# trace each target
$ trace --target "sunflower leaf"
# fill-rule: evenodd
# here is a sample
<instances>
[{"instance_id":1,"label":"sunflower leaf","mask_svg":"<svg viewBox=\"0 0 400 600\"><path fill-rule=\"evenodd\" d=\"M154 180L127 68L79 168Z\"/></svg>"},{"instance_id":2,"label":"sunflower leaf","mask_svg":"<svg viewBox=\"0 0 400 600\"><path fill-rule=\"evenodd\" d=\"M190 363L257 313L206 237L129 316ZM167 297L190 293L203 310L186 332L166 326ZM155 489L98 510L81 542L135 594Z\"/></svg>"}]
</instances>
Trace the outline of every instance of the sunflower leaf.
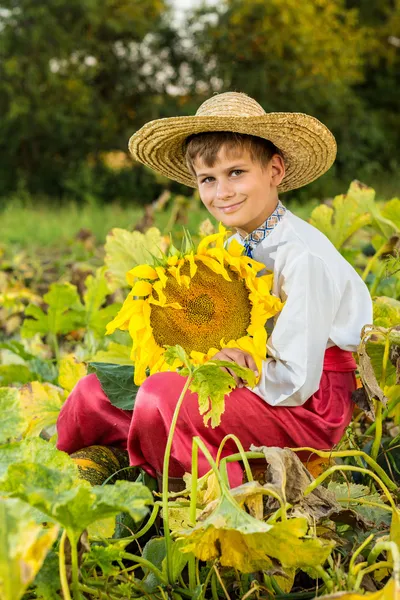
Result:
<instances>
[{"instance_id":1,"label":"sunflower leaf","mask_svg":"<svg viewBox=\"0 0 400 600\"><path fill-rule=\"evenodd\" d=\"M217 427L220 423L222 415L225 409L225 396L231 392L236 386L235 378L227 372L221 369L221 367L226 367L233 371L251 387L255 384L255 375L250 369L242 367L233 362L216 360L197 367L193 372L193 379L190 385L191 391L198 393L199 408L200 414L204 415L204 423L206 427L211 419L211 428Z\"/></svg>"},{"instance_id":2,"label":"sunflower leaf","mask_svg":"<svg viewBox=\"0 0 400 600\"><path fill-rule=\"evenodd\" d=\"M110 401L111 404L124 410L133 410L136 397L139 388L134 382L134 367L131 365L126 365L96 362L92 362L88 364L88 374L95 373L99 379L102 389Z\"/></svg>"},{"instance_id":3,"label":"sunflower leaf","mask_svg":"<svg viewBox=\"0 0 400 600\"><path fill-rule=\"evenodd\" d=\"M192 366L190 362L189 358L185 351L181 346L177 344L176 346L168 346L164 356L165 360L169 365L173 365L176 360L180 361L188 370L190 374L192 370Z\"/></svg>"}]
</instances>

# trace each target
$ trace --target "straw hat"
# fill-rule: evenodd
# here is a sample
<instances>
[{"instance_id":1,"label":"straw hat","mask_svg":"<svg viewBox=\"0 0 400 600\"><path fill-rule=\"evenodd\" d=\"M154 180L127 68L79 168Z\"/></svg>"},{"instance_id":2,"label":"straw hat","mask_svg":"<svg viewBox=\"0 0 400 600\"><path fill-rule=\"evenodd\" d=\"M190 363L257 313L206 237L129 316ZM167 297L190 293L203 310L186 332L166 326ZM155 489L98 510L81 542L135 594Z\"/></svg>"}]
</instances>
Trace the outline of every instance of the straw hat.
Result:
<instances>
[{"instance_id":1,"label":"straw hat","mask_svg":"<svg viewBox=\"0 0 400 600\"><path fill-rule=\"evenodd\" d=\"M191 187L197 187L196 181L187 166L185 158L185 140L192 134L215 131L229 131L256 136L269 140L282 152L286 167L286 174L277 190L281 192L301 187L316 179L328 170L333 163L336 155L336 143L334 137L327 127L314 117L302 113L266 112L255 100L243 93L228 92L212 96L201 105L194 116L185 116L159 119L147 123L130 138L129 149L135 159L165 176Z\"/></svg>"}]
</instances>

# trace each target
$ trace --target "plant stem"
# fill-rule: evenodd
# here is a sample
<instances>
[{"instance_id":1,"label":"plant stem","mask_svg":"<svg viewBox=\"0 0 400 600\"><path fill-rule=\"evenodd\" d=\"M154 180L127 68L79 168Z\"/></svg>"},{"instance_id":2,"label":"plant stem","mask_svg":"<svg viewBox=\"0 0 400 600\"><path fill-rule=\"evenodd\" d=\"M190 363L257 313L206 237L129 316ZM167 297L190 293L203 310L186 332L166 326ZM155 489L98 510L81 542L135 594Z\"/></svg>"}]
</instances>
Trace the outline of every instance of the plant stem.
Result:
<instances>
[{"instance_id":1,"label":"plant stem","mask_svg":"<svg viewBox=\"0 0 400 600\"><path fill-rule=\"evenodd\" d=\"M381 401L377 400L375 402L375 418L376 428L374 441L371 450L371 456L375 461L379 453L380 446L382 437L383 425L383 419L382 414L383 406ZM390 339L387 335L385 342L384 353L382 363L382 370L381 374L380 387L383 392L385 384L388 360L389 360L390 344Z\"/></svg>"},{"instance_id":2,"label":"plant stem","mask_svg":"<svg viewBox=\"0 0 400 600\"><path fill-rule=\"evenodd\" d=\"M198 469L198 447L193 438L192 443L192 473L190 507L190 523L194 526L196 522L197 491ZM191 553L188 560L189 588L194 591L196 585L195 556Z\"/></svg>"},{"instance_id":3,"label":"plant stem","mask_svg":"<svg viewBox=\"0 0 400 600\"><path fill-rule=\"evenodd\" d=\"M387 487L382 481L374 472L367 469L362 468L348 465L335 465L328 469L317 478L309 484L303 493L305 497L310 493L328 477L337 471L350 471L361 472L368 475L374 479L378 484L381 488L386 496L393 510L396 511L396 506L394 501Z\"/></svg>"},{"instance_id":4,"label":"plant stem","mask_svg":"<svg viewBox=\"0 0 400 600\"><path fill-rule=\"evenodd\" d=\"M382 418L384 421L391 412L400 402L400 397L398 397L388 403L385 409L382 414ZM366 436L372 434L375 430L376 426L376 422L374 421L368 428L365 432L364 435Z\"/></svg>"},{"instance_id":5,"label":"plant stem","mask_svg":"<svg viewBox=\"0 0 400 600\"><path fill-rule=\"evenodd\" d=\"M73 596L74 600L80 600L81 596L79 589L79 573L78 560L77 541L74 533L69 529L67 533L70 542L71 550L71 559L72 581L72 586Z\"/></svg>"},{"instance_id":6,"label":"plant stem","mask_svg":"<svg viewBox=\"0 0 400 600\"><path fill-rule=\"evenodd\" d=\"M187 391L192 380L192 374L190 373L187 378L175 408L171 423L166 446L164 455L162 481L162 505L163 511L164 533L166 548L167 578L170 584L173 584L172 553L172 540L169 525L168 502L168 496L169 462L173 438L180 409Z\"/></svg>"},{"instance_id":7,"label":"plant stem","mask_svg":"<svg viewBox=\"0 0 400 600\"><path fill-rule=\"evenodd\" d=\"M131 560L139 564L143 568L148 569L153 572L160 581L164 584L168 583L162 572L152 563L146 559L142 557L126 552L122 553L122 558L127 558L125 559Z\"/></svg>"},{"instance_id":8,"label":"plant stem","mask_svg":"<svg viewBox=\"0 0 400 600\"><path fill-rule=\"evenodd\" d=\"M65 528L60 539L59 552L59 570L61 586L62 591L64 600L72 600L71 597L67 577L66 571L65 556L65 544L67 533Z\"/></svg>"},{"instance_id":9,"label":"plant stem","mask_svg":"<svg viewBox=\"0 0 400 600\"><path fill-rule=\"evenodd\" d=\"M248 481L253 481L253 477L251 469L245 452L243 446L237 436L233 434L227 434L223 439L220 444L216 458L216 464L219 465L221 454L224 446L229 439L232 439L235 443L239 451L245 470Z\"/></svg>"},{"instance_id":10,"label":"plant stem","mask_svg":"<svg viewBox=\"0 0 400 600\"><path fill-rule=\"evenodd\" d=\"M386 484L388 488L394 491L398 491L398 485L392 481L384 471L371 456L362 451L355 450L337 451L327 451L317 450L310 447L291 448L291 450L295 452L306 451L312 452L321 457L332 458L354 457L358 456L362 457L367 464L377 473L382 481Z\"/></svg>"},{"instance_id":11,"label":"plant stem","mask_svg":"<svg viewBox=\"0 0 400 600\"><path fill-rule=\"evenodd\" d=\"M384 243L367 262L367 264L362 274L362 280L365 282L370 271L373 266L377 260L387 249L387 242L385 241Z\"/></svg>"}]
</instances>

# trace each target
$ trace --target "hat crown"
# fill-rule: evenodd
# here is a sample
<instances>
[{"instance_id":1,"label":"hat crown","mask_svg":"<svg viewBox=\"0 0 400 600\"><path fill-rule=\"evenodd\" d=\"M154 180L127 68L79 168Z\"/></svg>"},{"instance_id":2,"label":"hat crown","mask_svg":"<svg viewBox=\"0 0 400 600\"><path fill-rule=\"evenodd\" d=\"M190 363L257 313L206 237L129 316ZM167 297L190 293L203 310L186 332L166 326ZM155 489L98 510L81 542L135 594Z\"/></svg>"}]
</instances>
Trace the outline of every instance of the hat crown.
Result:
<instances>
[{"instance_id":1,"label":"hat crown","mask_svg":"<svg viewBox=\"0 0 400 600\"><path fill-rule=\"evenodd\" d=\"M195 115L198 116L212 116L235 117L254 117L261 116L266 114L260 104L250 97L243 93L230 92L220 94L216 94L201 104Z\"/></svg>"}]
</instances>

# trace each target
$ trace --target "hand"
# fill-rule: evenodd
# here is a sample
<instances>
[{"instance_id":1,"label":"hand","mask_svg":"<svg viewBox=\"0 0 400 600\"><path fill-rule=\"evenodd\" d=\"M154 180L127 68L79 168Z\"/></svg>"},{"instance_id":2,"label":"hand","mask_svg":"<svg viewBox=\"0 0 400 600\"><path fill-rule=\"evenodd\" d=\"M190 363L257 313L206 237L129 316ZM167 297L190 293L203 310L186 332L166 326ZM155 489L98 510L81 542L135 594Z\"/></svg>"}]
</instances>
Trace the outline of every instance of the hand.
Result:
<instances>
[{"instance_id":1,"label":"hand","mask_svg":"<svg viewBox=\"0 0 400 600\"><path fill-rule=\"evenodd\" d=\"M236 363L240 366L249 368L255 372L256 377L258 377L258 370L255 362L252 356L248 353L236 348L225 348L215 355L214 355L212 359L227 361ZM241 378L232 370L227 367L221 367L221 369L225 371L231 375L235 380L237 387L241 388L245 386L247 382Z\"/></svg>"}]
</instances>

